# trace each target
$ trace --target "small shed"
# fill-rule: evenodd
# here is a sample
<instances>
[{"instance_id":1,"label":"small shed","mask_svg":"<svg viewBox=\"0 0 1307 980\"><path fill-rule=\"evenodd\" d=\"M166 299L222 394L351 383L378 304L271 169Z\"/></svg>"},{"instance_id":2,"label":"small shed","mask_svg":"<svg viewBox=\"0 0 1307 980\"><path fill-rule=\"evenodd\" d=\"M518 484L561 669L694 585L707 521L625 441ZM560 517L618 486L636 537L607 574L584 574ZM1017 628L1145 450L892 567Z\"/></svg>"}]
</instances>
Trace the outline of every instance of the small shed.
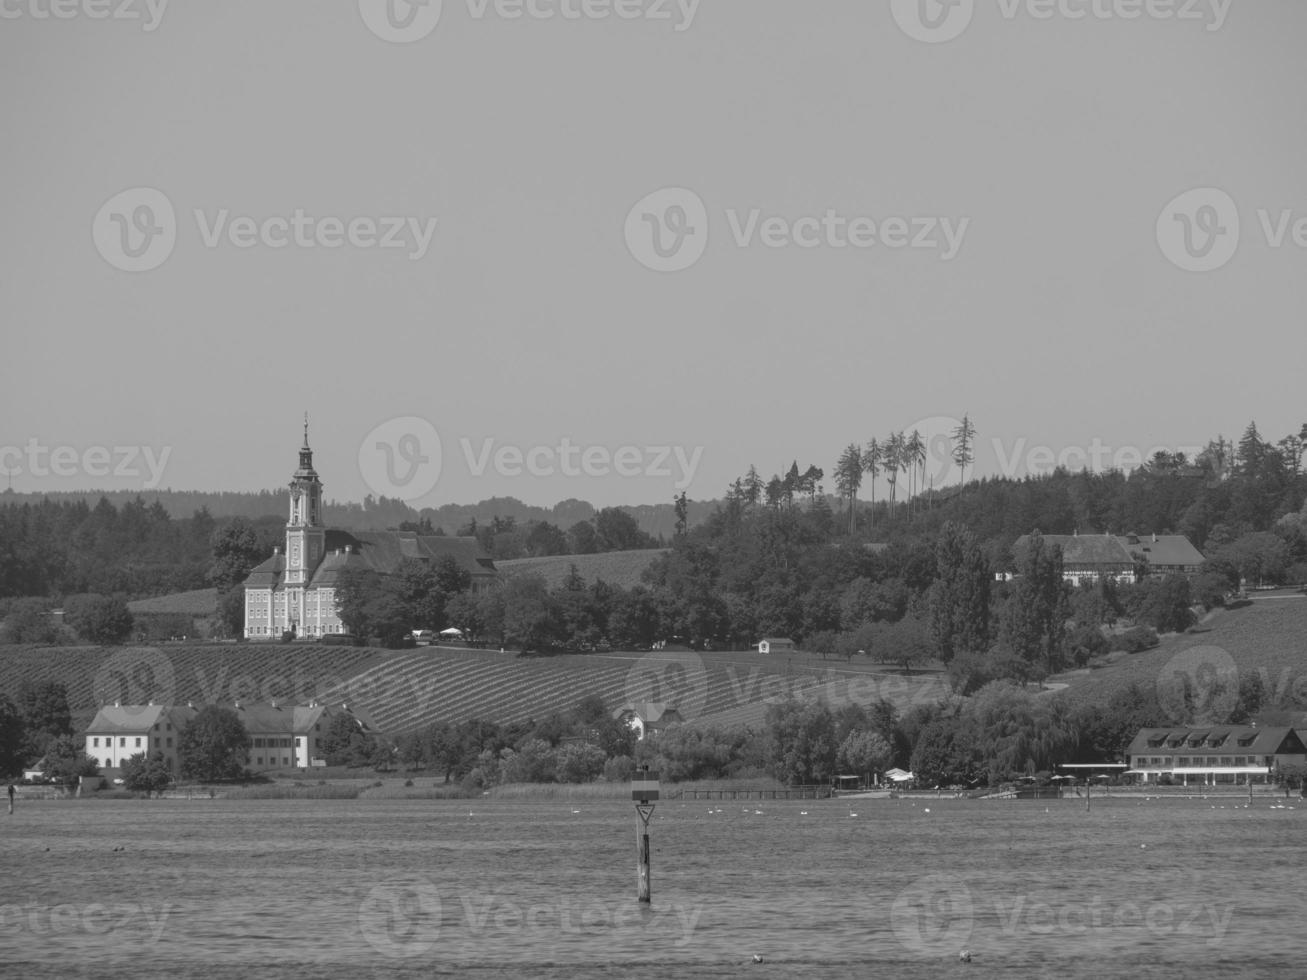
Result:
<instances>
[{"instance_id":1,"label":"small shed","mask_svg":"<svg viewBox=\"0 0 1307 980\"><path fill-rule=\"evenodd\" d=\"M790 638L774 637L765 637L756 644L759 654L765 654L793 651L796 649L794 641Z\"/></svg>"}]
</instances>

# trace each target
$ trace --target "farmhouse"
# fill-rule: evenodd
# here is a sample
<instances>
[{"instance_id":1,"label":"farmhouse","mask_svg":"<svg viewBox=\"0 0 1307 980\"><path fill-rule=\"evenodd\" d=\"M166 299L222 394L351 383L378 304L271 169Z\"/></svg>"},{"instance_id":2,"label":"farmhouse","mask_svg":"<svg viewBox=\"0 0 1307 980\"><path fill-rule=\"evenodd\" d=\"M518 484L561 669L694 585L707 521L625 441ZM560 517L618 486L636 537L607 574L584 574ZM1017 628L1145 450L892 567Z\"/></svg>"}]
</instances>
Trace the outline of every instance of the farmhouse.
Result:
<instances>
[{"instance_id":1,"label":"farmhouse","mask_svg":"<svg viewBox=\"0 0 1307 980\"><path fill-rule=\"evenodd\" d=\"M795 644L793 640L789 638L780 638L773 637L762 639L756 644L759 654L766 654L793 651L795 650Z\"/></svg>"},{"instance_id":2,"label":"farmhouse","mask_svg":"<svg viewBox=\"0 0 1307 980\"><path fill-rule=\"evenodd\" d=\"M1118 538L1134 560L1145 564L1150 574L1163 575L1177 573L1189 575L1198 573L1205 559L1201 552L1183 535L1160 535L1156 534L1141 536L1134 533Z\"/></svg>"},{"instance_id":3,"label":"farmhouse","mask_svg":"<svg viewBox=\"0 0 1307 980\"><path fill-rule=\"evenodd\" d=\"M655 734L684 720L674 706L660 702L632 702L623 705L612 712L613 719L623 722L635 731L638 739L643 739L648 735Z\"/></svg>"},{"instance_id":4,"label":"farmhouse","mask_svg":"<svg viewBox=\"0 0 1307 980\"><path fill-rule=\"evenodd\" d=\"M1062 550L1064 579L1075 585L1110 578L1118 582L1135 582L1140 574L1164 575L1173 573L1194 574L1198 572L1205 558L1183 535L1140 535L1133 533L1121 536L1076 533L1071 535L1041 535L1046 547L1060 546ZM1021 535L1013 545L1013 554L1019 554L1029 545L1031 535ZM996 578L1002 580L1011 579L1013 572L998 572Z\"/></svg>"},{"instance_id":5,"label":"farmhouse","mask_svg":"<svg viewBox=\"0 0 1307 980\"><path fill-rule=\"evenodd\" d=\"M322 484L314 468L306 421L298 465L291 482L285 549L275 548L272 556L253 569L244 582L246 639L280 639L285 633L314 639L346 632L337 612L335 589L341 572L356 568L386 574L394 573L406 559L432 563L449 556L470 574L473 593L491 587L498 577L493 562L475 538L420 535L414 532L352 532L326 528L322 522Z\"/></svg>"},{"instance_id":6,"label":"farmhouse","mask_svg":"<svg viewBox=\"0 0 1307 980\"><path fill-rule=\"evenodd\" d=\"M1195 728L1148 728L1140 730L1127 749L1128 768L1125 774L1138 776L1143 783L1156 782L1163 776L1186 785L1211 785L1227 783L1268 782L1282 767L1307 765L1307 748L1295 729L1281 726L1256 726L1221 725Z\"/></svg>"}]
</instances>

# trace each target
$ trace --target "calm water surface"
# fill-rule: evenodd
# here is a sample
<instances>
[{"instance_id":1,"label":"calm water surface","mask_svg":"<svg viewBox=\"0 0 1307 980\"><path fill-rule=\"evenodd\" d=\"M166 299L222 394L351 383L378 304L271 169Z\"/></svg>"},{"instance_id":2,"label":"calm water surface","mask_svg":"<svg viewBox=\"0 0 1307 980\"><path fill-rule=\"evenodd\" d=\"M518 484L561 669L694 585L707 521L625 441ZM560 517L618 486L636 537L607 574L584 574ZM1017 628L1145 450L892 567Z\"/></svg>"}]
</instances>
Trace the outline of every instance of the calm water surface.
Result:
<instances>
[{"instance_id":1,"label":"calm water surface","mask_svg":"<svg viewBox=\"0 0 1307 980\"><path fill-rule=\"evenodd\" d=\"M1307 976L1307 905L1301 872L1307 807L1276 800L1097 800L1091 813L1078 802L911 800L662 802L651 824L654 902L642 909L635 900L636 819L630 804L391 801L21 801L14 816L0 815L4 884L0 902L0 976L217 977L263 978L408 976L543 977L902 977Z\"/></svg>"}]
</instances>

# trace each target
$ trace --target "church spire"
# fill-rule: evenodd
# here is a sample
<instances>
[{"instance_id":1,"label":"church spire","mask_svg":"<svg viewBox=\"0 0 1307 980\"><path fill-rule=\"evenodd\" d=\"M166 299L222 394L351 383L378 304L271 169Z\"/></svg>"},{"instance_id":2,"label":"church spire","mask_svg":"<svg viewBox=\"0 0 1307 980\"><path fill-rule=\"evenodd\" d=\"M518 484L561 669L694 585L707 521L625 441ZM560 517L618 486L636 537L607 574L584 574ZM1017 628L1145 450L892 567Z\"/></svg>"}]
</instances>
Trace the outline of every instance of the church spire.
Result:
<instances>
[{"instance_id":1,"label":"church spire","mask_svg":"<svg viewBox=\"0 0 1307 980\"><path fill-rule=\"evenodd\" d=\"M303 444L299 451L299 465L294 475L295 480L311 480L315 481L319 478L313 468L312 453L308 438L308 413L305 411L304 422L304 433Z\"/></svg>"}]
</instances>

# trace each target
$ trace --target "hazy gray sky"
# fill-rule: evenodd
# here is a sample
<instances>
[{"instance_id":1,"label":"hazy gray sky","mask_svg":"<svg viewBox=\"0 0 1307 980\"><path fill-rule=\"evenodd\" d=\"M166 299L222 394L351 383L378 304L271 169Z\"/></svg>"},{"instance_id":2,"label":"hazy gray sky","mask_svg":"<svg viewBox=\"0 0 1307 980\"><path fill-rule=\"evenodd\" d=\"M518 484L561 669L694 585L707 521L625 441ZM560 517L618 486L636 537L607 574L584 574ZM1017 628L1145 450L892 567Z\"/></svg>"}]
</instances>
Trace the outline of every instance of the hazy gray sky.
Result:
<instances>
[{"instance_id":1,"label":"hazy gray sky","mask_svg":"<svg viewBox=\"0 0 1307 980\"><path fill-rule=\"evenodd\" d=\"M598 0L265 2L0 0L0 220L0 298L6 323L0 402L0 453L17 491L141 487L256 489L288 481L305 411L329 499L383 492L429 506L506 494L544 505L573 495L602 505L717 496L753 462L767 476L796 460L832 470L843 445L915 426L931 437L967 411L978 429L978 474L1047 469L1049 457L1130 464L1133 452L1192 446L1255 421L1276 440L1306 422L1303 311L1307 297L1307 5L1295 0L992 0L960 1Z\"/></svg>"}]
</instances>

